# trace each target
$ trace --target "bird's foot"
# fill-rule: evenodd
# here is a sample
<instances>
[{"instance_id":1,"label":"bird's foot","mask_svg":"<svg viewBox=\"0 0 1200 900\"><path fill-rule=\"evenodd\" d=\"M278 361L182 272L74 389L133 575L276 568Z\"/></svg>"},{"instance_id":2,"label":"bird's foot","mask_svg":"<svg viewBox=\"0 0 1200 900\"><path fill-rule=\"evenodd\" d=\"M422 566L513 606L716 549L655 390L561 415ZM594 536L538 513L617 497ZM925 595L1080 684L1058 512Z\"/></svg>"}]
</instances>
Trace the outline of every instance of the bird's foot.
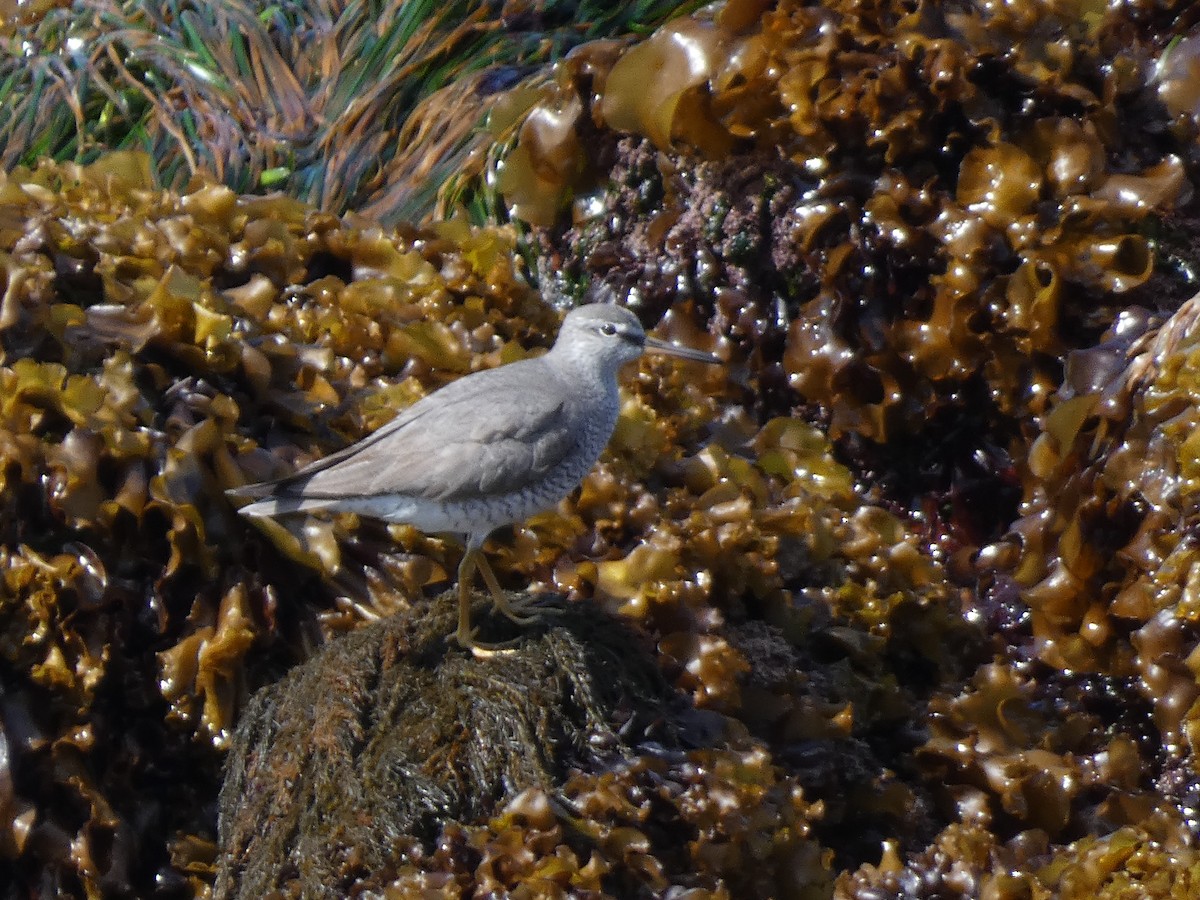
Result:
<instances>
[{"instance_id":1,"label":"bird's foot","mask_svg":"<svg viewBox=\"0 0 1200 900\"><path fill-rule=\"evenodd\" d=\"M546 616L555 614L560 611L552 607L543 606L541 598L525 595L516 600L511 600L502 593L496 592L492 594L493 604L498 611L515 623L521 626L535 624L543 620Z\"/></svg>"},{"instance_id":2,"label":"bird's foot","mask_svg":"<svg viewBox=\"0 0 1200 900\"><path fill-rule=\"evenodd\" d=\"M460 628L451 638L463 648L469 650L475 658L484 659L510 655L516 652L516 648L520 641L520 638L498 643L484 643L475 639L479 629L470 629L465 632Z\"/></svg>"}]
</instances>

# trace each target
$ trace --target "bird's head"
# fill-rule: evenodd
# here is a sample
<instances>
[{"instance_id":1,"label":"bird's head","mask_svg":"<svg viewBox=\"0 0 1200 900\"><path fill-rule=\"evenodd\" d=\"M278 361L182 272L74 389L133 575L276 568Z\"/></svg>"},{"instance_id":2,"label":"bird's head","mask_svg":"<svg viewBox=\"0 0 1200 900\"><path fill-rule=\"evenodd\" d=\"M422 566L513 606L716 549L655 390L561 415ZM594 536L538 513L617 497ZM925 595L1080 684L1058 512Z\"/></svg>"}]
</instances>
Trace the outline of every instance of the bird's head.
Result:
<instances>
[{"instance_id":1,"label":"bird's head","mask_svg":"<svg viewBox=\"0 0 1200 900\"><path fill-rule=\"evenodd\" d=\"M614 371L625 363L637 359L646 351L658 352L707 363L720 363L719 359L705 352L677 346L648 337L636 315L626 308L607 303L593 303L574 308L565 317L555 344L555 351L577 359L585 359L598 364L606 371Z\"/></svg>"}]
</instances>

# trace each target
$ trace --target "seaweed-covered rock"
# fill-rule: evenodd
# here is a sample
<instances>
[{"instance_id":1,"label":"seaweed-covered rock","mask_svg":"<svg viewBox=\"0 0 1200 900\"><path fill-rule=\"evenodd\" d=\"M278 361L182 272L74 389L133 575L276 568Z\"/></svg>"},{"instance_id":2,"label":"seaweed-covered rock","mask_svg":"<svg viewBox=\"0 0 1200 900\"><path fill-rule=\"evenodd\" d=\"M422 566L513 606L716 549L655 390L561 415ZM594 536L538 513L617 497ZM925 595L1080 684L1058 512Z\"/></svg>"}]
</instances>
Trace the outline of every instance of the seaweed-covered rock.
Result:
<instances>
[{"instance_id":1,"label":"seaweed-covered rock","mask_svg":"<svg viewBox=\"0 0 1200 900\"><path fill-rule=\"evenodd\" d=\"M529 629L515 649L485 662L447 647L446 635L454 626L456 594L446 594L428 611L390 617L346 635L257 695L244 712L230 755L221 796L221 850L216 887L218 897L261 897L278 890L290 896L346 896L349 892L380 888L397 876L413 846L432 841L448 822L486 820L497 813L498 804L527 788L552 789L571 767L603 768L646 742L670 745L677 741L670 724L671 693L648 652L618 621L589 605L544 605L547 628ZM480 617L484 630L497 627L492 618Z\"/></svg>"},{"instance_id":2,"label":"seaweed-covered rock","mask_svg":"<svg viewBox=\"0 0 1200 900\"><path fill-rule=\"evenodd\" d=\"M754 376L753 407L761 419L800 411L823 427L870 483L904 506L927 501L931 537L950 553L998 537L1013 517L1020 493L1014 465L1027 451L1026 423L1060 384L1064 354L1094 341L1119 313L1129 292L1168 311L1189 294L1186 273L1163 266L1152 290L1137 291L1153 273L1152 235L1173 233L1157 224L1191 196L1188 165L1195 135L1179 86L1192 51L1186 41L1168 48L1152 9L1134 3L1088 16L1073 5L1019 4L993 16L967 4L734 2L668 24L632 48L581 47L546 79L533 111L513 133L517 148L503 162L496 181L514 217L530 224L535 270L543 289L565 301L599 280L626 294L653 320L684 297L741 352ZM905 466L909 452L921 455L921 465Z\"/></svg>"},{"instance_id":3,"label":"seaweed-covered rock","mask_svg":"<svg viewBox=\"0 0 1200 900\"><path fill-rule=\"evenodd\" d=\"M8 893L194 896L212 885L220 759L245 698L337 634L397 614L351 642L410 632L454 569L458 550L438 537L341 516L248 525L228 505L223 488L284 473L381 425L401 406L461 373L519 358L549 343L556 315L518 276L518 252L559 304L601 282L664 335L721 351L729 366L685 375L666 361L644 360L623 382L622 416L608 452L573 496L488 547L504 587L559 593L570 610L591 601L642 636L658 671L693 711L680 718L695 747L652 746L624 731L619 760L584 753L546 780L532 762L511 786L487 780L481 805L396 820L405 837L362 833L363 848L391 847L383 891L708 896L1163 896L1189 892L1197 815L1194 447L1195 409L1196 121L1188 87L1195 13L1181 4L1067 5L733 1L675 21L640 44L593 43L508 99L515 144L497 184L532 229L471 229L459 220L422 230L333 217L280 197L244 198L199 177L181 192L159 191L139 157L12 171L0 187L0 664L2 878ZM550 632L521 634L532 651Z\"/></svg>"}]
</instances>

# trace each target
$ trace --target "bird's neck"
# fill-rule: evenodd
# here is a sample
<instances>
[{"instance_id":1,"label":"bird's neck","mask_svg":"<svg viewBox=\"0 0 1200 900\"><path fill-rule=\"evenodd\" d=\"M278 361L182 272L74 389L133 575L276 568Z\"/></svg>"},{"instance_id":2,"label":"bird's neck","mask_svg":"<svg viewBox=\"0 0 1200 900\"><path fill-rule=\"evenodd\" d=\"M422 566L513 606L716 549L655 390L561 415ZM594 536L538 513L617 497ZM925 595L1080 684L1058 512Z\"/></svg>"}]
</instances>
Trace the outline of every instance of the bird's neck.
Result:
<instances>
[{"instance_id":1,"label":"bird's neck","mask_svg":"<svg viewBox=\"0 0 1200 900\"><path fill-rule=\"evenodd\" d=\"M579 354L551 351L546 358L554 377L561 379L561 383L572 385L580 399L586 398L614 408L618 405L618 366L606 365L601 361Z\"/></svg>"}]
</instances>

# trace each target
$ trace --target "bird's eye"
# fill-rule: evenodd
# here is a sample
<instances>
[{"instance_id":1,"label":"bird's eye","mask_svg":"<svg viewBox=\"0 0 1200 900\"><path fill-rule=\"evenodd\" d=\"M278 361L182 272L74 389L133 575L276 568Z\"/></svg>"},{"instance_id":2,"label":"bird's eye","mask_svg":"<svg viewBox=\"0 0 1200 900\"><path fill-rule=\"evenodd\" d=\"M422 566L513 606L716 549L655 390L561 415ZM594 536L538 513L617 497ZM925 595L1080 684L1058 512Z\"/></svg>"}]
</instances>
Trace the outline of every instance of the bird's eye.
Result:
<instances>
[{"instance_id":1,"label":"bird's eye","mask_svg":"<svg viewBox=\"0 0 1200 900\"><path fill-rule=\"evenodd\" d=\"M612 336L617 334L617 327L611 323L605 323L600 326L601 333L607 336Z\"/></svg>"}]
</instances>

